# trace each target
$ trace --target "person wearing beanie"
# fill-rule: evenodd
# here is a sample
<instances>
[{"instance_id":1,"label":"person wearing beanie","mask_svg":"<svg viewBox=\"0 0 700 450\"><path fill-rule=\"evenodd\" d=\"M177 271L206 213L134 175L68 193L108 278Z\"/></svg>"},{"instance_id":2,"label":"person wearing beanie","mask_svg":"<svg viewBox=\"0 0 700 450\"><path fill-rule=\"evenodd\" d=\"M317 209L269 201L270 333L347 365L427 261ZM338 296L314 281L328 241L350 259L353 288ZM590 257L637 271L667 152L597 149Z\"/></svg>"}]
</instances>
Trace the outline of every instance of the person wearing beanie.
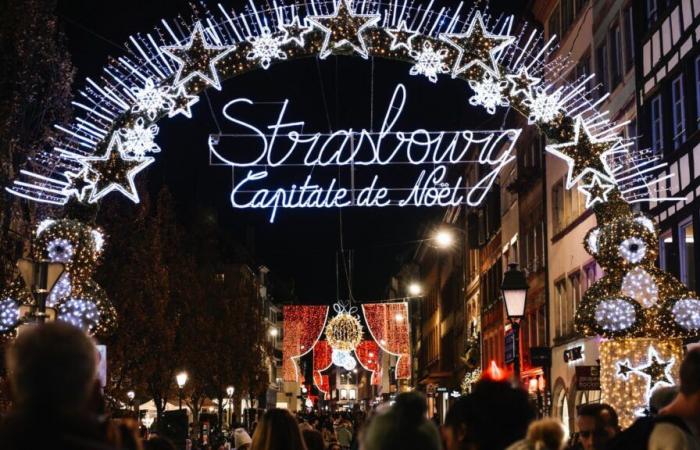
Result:
<instances>
[{"instance_id":1,"label":"person wearing beanie","mask_svg":"<svg viewBox=\"0 0 700 450\"><path fill-rule=\"evenodd\" d=\"M245 450L249 449L252 442L252 440L250 436L244 428L238 428L234 430L234 448L237 450Z\"/></svg>"},{"instance_id":2,"label":"person wearing beanie","mask_svg":"<svg viewBox=\"0 0 700 450\"><path fill-rule=\"evenodd\" d=\"M362 444L360 448L364 450L441 450L440 436L438 430L433 423L426 418L427 406L425 399L421 394L414 392L399 394L393 406L385 412L377 414L371 421L364 436Z\"/></svg>"}]
</instances>

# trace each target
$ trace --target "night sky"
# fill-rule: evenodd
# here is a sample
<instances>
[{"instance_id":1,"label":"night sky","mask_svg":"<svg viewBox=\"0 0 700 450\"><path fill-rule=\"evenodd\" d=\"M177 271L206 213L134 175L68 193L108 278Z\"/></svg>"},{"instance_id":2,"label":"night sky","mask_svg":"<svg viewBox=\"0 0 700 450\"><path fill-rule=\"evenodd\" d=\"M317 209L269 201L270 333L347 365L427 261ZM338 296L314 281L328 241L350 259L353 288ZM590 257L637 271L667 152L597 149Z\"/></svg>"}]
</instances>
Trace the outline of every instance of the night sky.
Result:
<instances>
[{"instance_id":1,"label":"night sky","mask_svg":"<svg viewBox=\"0 0 700 450\"><path fill-rule=\"evenodd\" d=\"M147 172L150 190L166 183L174 194L183 220L202 211L217 217L223 228L240 241L253 239L256 258L281 276L294 279L296 295L301 303L333 303L336 299L336 256L340 248L340 222L342 214L342 237L345 250L353 250L352 291L355 301L371 301L383 298L389 278L398 269L400 260L413 252L425 229L438 222L444 212L439 209L404 208L324 210L281 210L274 224L268 223L269 211L232 209L229 199L232 183L230 168L210 165L206 138L220 127L227 131L221 108L230 100L244 96L258 102L290 101L288 118L305 121L307 131L370 127L370 93L374 85L374 126L378 128L392 93L399 82L405 84L408 91L407 107L401 123L404 130L421 128L439 130L492 128L500 126L503 117L490 118L468 105L468 87L444 75L435 86L425 78L409 76L407 64L381 60L372 63L361 58L331 57L319 63L314 59L299 60L273 65L268 71L260 70L224 82L222 91L208 90L213 117L205 96L194 108L194 119L180 117L159 122L160 132L156 140L162 150ZM123 44L131 34L151 31L161 18L190 17L189 2L172 0L122 0L115 2L88 0L58 0L58 15L68 39L67 44L77 71L74 89L81 88L85 76L98 77L107 57L124 55ZM525 1L503 1L504 8L524 9ZM224 6L240 9L241 1L221 1ZM348 297L344 276L341 280L340 297ZM491 9L500 9L499 2L491 1ZM452 5L456 3L446 0L435 4ZM206 2L213 10L217 4ZM262 118L260 126L270 121Z\"/></svg>"}]
</instances>

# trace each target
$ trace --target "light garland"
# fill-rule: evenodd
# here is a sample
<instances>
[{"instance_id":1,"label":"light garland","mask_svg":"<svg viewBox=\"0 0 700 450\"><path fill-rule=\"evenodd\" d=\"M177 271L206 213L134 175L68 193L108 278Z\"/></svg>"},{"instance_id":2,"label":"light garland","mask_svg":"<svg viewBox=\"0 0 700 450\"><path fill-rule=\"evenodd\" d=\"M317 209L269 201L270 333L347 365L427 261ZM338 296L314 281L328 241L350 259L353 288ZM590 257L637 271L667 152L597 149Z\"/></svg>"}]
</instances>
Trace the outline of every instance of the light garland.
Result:
<instances>
[{"instance_id":1,"label":"light garland","mask_svg":"<svg viewBox=\"0 0 700 450\"><path fill-rule=\"evenodd\" d=\"M328 306L290 305L283 307L283 377L285 381L299 382L299 375L296 360L312 351L323 334L329 310Z\"/></svg>"},{"instance_id":2,"label":"light garland","mask_svg":"<svg viewBox=\"0 0 700 450\"><path fill-rule=\"evenodd\" d=\"M477 368L467 373L464 377L461 383L461 390L463 394L467 394L471 393L472 388L474 384L480 380L482 373L481 368Z\"/></svg>"},{"instance_id":3,"label":"light garland","mask_svg":"<svg viewBox=\"0 0 700 450\"><path fill-rule=\"evenodd\" d=\"M630 426L640 412L647 408L649 399L654 390L659 387L673 385L677 382L679 376L680 362L683 356L682 341L675 339L621 339L602 342L600 346L601 382L601 401L610 404L618 413L620 424L623 428Z\"/></svg>"},{"instance_id":4,"label":"light garland","mask_svg":"<svg viewBox=\"0 0 700 450\"><path fill-rule=\"evenodd\" d=\"M395 374L397 379L410 379L411 375L410 356L410 337L409 320L403 320L409 317L407 303L362 304L362 311L370 333L373 339L384 352L398 357ZM401 316L402 320L397 320L397 315Z\"/></svg>"}]
</instances>

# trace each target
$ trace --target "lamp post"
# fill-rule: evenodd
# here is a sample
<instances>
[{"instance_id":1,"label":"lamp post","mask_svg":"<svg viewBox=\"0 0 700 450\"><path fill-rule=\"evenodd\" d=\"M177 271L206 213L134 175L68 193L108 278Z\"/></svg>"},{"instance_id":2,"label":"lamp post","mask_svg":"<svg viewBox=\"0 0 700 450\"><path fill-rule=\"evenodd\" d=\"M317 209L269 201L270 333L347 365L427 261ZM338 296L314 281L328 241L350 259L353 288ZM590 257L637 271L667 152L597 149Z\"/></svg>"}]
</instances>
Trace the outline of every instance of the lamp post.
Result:
<instances>
[{"instance_id":1,"label":"lamp post","mask_svg":"<svg viewBox=\"0 0 700 450\"><path fill-rule=\"evenodd\" d=\"M131 390L126 393L126 394L129 401L130 407L132 410L133 413L134 407L135 392L132 390Z\"/></svg>"},{"instance_id":2,"label":"lamp post","mask_svg":"<svg viewBox=\"0 0 700 450\"><path fill-rule=\"evenodd\" d=\"M28 307L30 320L39 323L45 323L47 319L51 320L55 319L55 310L46 307L46 302L49 294L64 271L64 264L43 260L20 259L17 265L25 284L30 290L34 301L31 307Z\"/></svg>"},{"instance_id":3,"label":"lamp post","mask_svg":"<svg viewBox=\"0 0 700 450\"><path fill-rule=\"evenodd\" d=\"M517 380L520 381L519 328L520 330L520 321L524 315L527 291L529 287L526 278L525 273L519 270L516 262L509 264L509 270L505 272L501 288L505 303L507 316L513 328L514 338L514 373Z\"/></svg>"},{"instance_id":4,"label":"lamp post","mask_svg":"<svg viewBox=\"0 0 700 450\"><path fill-rule=\"evenodd\" d=\"M183 389L187 381L188 377L187 373L183 371L176 375L176 381L179 388L179 407L180 411L182 409Z\"/></svg>"},{"instance_id":5,"label":"lamp post","mask_svg":"<svg viewBox=\"0 0 700 450\"><path fill-rule=\"evenodd\" d=\"M233 397L235 390L236 389L232 386L228 386L226 389L226 394L227 392L229 403L228 401L229 407L229 427L230 429L233 425L233 415L234 411L233 406Z\"/></svg>"}]
</instances>

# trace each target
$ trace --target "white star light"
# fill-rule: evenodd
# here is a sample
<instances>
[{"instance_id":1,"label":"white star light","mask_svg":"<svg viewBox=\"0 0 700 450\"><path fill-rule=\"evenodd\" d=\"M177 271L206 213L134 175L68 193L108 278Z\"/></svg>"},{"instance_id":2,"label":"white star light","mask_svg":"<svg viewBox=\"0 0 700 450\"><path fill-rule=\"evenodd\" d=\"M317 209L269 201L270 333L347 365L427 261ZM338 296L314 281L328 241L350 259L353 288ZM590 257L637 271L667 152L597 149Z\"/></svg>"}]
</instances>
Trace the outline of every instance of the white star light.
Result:
<instances>
[{"instance_id":1,"label":"white star light","mask_svg":"<svg viewBox=\"0 0 700 450\"><path fill-rule=\"evenodd\" d=\"M302 26L300 16L295 16L290 24L280 24L279 27L284 33L283 42L285 44L293 42L298 46L304 48L306 43L304 36L313 31L312 27L306 25Z\"/></svg>"},{"instance_id":2,"label":"white star light","mask_svg":"<svg viewBox=\"0 0 700 450\"><path fill-rule=\"evenodd\" d=\"M154 124L146 127L143 118L139 117L131 128L123 128L119 130L122 140L123 147L126 153L138 160L142 160L147 153L159 153L161 150L154 140L159 130L158 126Z\"/></svg>"},{"instance_id":3,"label":"white star light","mask_svg":"<svg viewBox=\"0 0 700 450\"><path fill-rule=\"evenodd\" d=\"M507 74L506 78L512 86L510 92L510 96L517 96L521 94L526 97L531 96L532 86L536 85L542 80L539 78L530 76L525 66L522 66L516 74Z\"/></svg>"},{"instance_id":4,"label":"white star light","mask_svg":"<svg viewBox=\"0 0 700 450\"><path fill-rule=\"evenodd\" d=\"M585 134L590 144L610 144L610 148L599 155L600 161L608 174L612 172L607 161L607 156L616 151L621 141L619 138L614 137L603 139L598 139L593 136L587 127L582 117L577 116L574 126L574 140L571 142L547 145L545 148L546 151L560 158L566 162L568 167L566 186L570 190L586 173L598 174L604 177L606 176L596 169L589 167L578 169L578 173L574 174L576 167L575 159L567 154L566 150L578 146L582 130Z\"/></svg>"},{"instance_id":5,"label":"white star light","mask_svg":"<svg viewBox=\"0 0 700 450\"><path fill-rule=\"evenodd\" d=\"M648 347L647 365L651 365L654 360L662 362L662 364L666 364L664 368L664 375L670 382L663 380L659 380L654 383L654 381L651 376L639 369L644 369L649 366L639 368L635 368L635 374L642 376L649 381L649 387L646 392L647 402L652 394L661 383L668 386L674 386L675 384L671 369L675 363L675 357L671 357L668 361L663 361L654 347L650 346Z\"/></svg>"},{"instance_id":6,"label":"white star light","mask_svg":"<svg viewBox=\"0 0 700 450\"><path fill-rule=\"evenodd\" d=\"M396 29L386 29L385 32L392 38L392 42L390 44L390 50L395 51L402 48L409 52L413 52L412 42L419 34L408 29L406 21L402 19Z\"/></svg>"},{"instance_id":7,"label":"white star light","mask_svg":"<svg viewBox=\"0 0 700 450\"><path fill-rule=\"evenodd\" d=\"M114 152L117 152L122 161L131 162L131 167L126 176L126 185L112 181L108 182L106 186L98 189L97 184L100 180L98 179L92 192L88 200L89 203L95 203L104 196L114 191L118 191L135 203L139 203L140 201L134 180L135 176L155 161L154 157L145 157L140 161L129 157L123 149L121 141L118 133L114 133L109 145L104 155L100 156L82 157L79 159L87 168L91 167L93 163L99 163L108 162L112 157Z\"/></svg>"},{"instance_id":8,"label":"white star light","mask_svg":"<svg viewBox=\"0 0 700 450\"><path fill-rule=\"evenodd\" d=\"M585 195L585 207L589 208L593 206L597 203L607 203L609 193L615 188L615 184L610 182L607 178L597 173L594 173L589 184L579 185L578 190Z\"/></svg>"},{"instance_id":9,"label":"white star light","mask_svg":"<svg viewBox=\"0 0 700 450\"><path fill-rule=\"evenodd\" d=\"M89 191L95 187L95 180L91 178L89 168L84 167L76 173L74 172L68 171L64 173L70 184L62 189L61 193L68 197L76 196L77 200L82 202L86 197ZM36 233L40 233L39 228Z\"/></svg>"},{"instance_id":10,"label":"white star light","mask_svg":"<svg viewBox=\"0 0 700 450\"><path fill-rule=\"evenodd\" d=\"M154 82L151 78L147 79L143 88L132 88L131 91L135 99L135 103L131 110L135 113L141 112L146 114L150 121L154 121L159 113L163 110L169 109L171 105L171 101L168 92L170 88L168 86L160 87L156 87Z\"/></svg>"},{"instance_id":11,"label":"white star light","mask_svg":"<svg viewBox=\"0 0 700 450\"><path fill-rule=\"evenodd\" d=\"M307 17L308 22L325 32L325 37L319 55L322 60L332 54L333 50L349 45L366 60L368 57L368 52L366 44L362 34L365 29L375 25L382 19L380 14L354 14L349 0L337 0L334 13L329 15L317 15ZM325 24L338 26L342 30L352 25L354 36L341 36L340 39L335 40L336 34L342 34L336 29L331 28ZM358 20L363 22L359 27L353 21ZM332 36L334 41L331 43Z\"/></svg>"},{"instance_id":12,"label":"white star light","mask_svg":"<svg viewBox=\"0 0 700 450\"><path fill-rule=\"evenodd\" d=\"M496 60L495 55L514 41L514 38L510 36L497 35L487 32L480 12L476 11L466 32L457 34L441 34L440 39L446 42L458 50L458 56L453 69L452 77L455 78L475 65L480 67L495 77L500 77L500 72ZM464 64L465 53L469 51L474 51L475 49L466 47L474 44L470 41L475 31L486 39L494 43L500 41L500 43L489 49L488 63L478 57L472 59Z\"/></svg>"},{"instance_id":13,"label":"white star light","mask_svg":"<svg viewBox=\"0 0 700 450\"><path fill-rule=\"evenodd\" d=\"M285 38L273 35L268 27L263 27L262 32L259 36L254 36L248 39L252 47L251 51L245 56L249 60L255 60L259 61L262 68L266 70L270 67L272 59L281 60L287 60L287 54L280 48L285 42Z\"/></svg>"},{"instance_id":14,"label":"white star light","mask_svg":"<svg viewBox=\"0 0 700 450\"><path fill-rule=\"evenodd\" d=\"M218 62L235 49L235 46L213 46L207 43L204 35L204 31L201 22L197 22L191 35L188 41L185 45L177 46L167 46L161 47L162 51L178 63L179 66L174 79L173 85L176 86L182 85L193 78L197 77L218 90L221 90L221 85L216 65ZM201 70L191 61L189 53L192 51L193 46L200 47L204 54L208 69L206 73Z\"/></svg>"},{"instance_id":15,"label":"white star light","mask_svg":"<svg viewBox=\"0 0 700 450\"><path fill-rule=\"evenodd\" d=\"M438 79L438 74L450 73L450 70L444 60L448 55L448 49L443 49L435 50L429 41L425 41L423 45L422 51L411 51L410 55L416 62L410 71L410 75L425 75L431 82L436 83Z\"/></svg>"},{"instance_id":16,"label":"white star light","mask_svg":"<svg viewBox=\"0 0 700 450\"><path fill-rule=\"evenodd\" d=\"M561 90L559 89L551 94L547 94L544 89L537 89L534 96L529 95L524 101L524 103L529 109L528 124L543 123L548 123L555 119L562 111L562 107L560 103L561 95Z\"/></svg>"},{"instance_id":17,"label":"white star light","mask_svg":"<svg viewBox=\"0 0 700 450\"><path fill-rule=\"evenodd\" d=\"M468 83L474 92L474 95L469 99L469 103L474 106L479 105L483 106L489 114L495 114L497 106L504 107L510 104L503 94L507 86L507 81L498 79L493 77L487 72L481 81L468 80Z\"/></svg>"},{"instance_id":18,"label":"white star light","mask_svg":"<svg viewBox=\"0 0 700 450\"><path fill-rule=\"evenodd\" d=\"M170 94L171 105L172 105L168 113L169 118L175 117L176 115L181 114L191 119L192 117L192 106L199 102L199 96L195 95L191 95L186 92L185 87L181 85L173 89L175 92Z\"/></svg>"}]
</instances>

